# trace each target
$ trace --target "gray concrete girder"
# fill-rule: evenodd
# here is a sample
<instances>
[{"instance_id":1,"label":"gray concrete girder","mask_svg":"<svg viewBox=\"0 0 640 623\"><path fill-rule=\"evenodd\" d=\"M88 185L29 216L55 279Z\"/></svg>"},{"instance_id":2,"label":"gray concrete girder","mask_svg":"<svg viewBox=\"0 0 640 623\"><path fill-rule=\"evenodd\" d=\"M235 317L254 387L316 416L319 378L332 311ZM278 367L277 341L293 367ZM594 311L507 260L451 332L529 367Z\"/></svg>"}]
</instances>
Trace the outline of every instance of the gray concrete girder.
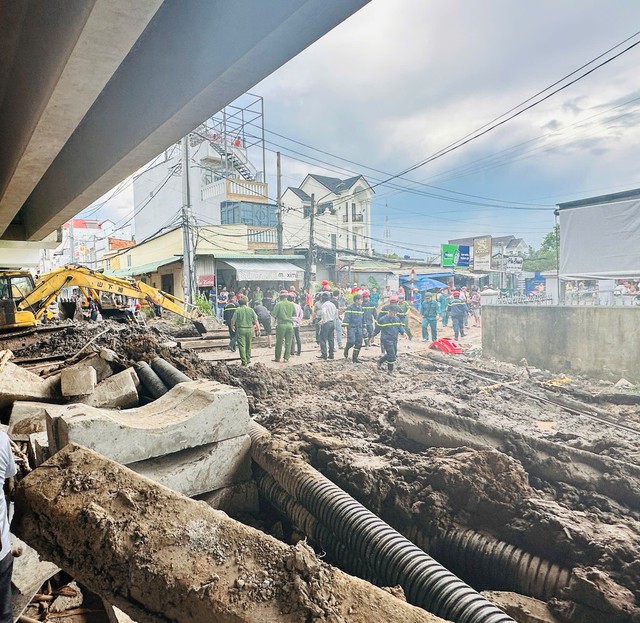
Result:
<instances>
[{"instance_id":1,"label":"gray concrete girder","mask_svg":"<svg viewBox=\"0 0 640 623\"><path fill-rule=\"evenodd\" d=\"M164 0L147 27L43 176L18 213L18 220L23 226L23 240L38 240L51 232L208 117L218 111L367 3L370 0L280 0L276 3L257 0L237 0L230 2Z\"/></svg>"}]
</instances>

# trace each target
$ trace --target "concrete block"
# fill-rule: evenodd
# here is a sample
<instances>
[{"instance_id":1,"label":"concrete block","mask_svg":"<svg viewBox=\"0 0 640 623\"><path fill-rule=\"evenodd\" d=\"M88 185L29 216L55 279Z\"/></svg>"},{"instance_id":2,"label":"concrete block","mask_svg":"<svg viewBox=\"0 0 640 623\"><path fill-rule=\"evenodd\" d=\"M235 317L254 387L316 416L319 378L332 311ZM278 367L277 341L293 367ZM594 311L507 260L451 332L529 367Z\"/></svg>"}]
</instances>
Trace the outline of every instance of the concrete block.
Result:
<instances>
[{"instance_id":1,"label":"concrete block","mask_svg":"<svg viewBox=\"0 0 640 623\"><path fill-rule=\"evenodd\" d=\"M36 467L38 466L50 458L50 454L48 440L47 431L42 432L30 433L28 441L28 453L29 461L32 467Z\"/></svg>"},{"instance_id":2,"label":"concrete block","mask_svg":"<svg viewBox=\"0 0 640 623\"><path fill-rule=\"evenodd\" d=\"M61 376L61 387L62 395L68 397L88 395L94 391L97 383L97 374L95 369L90 366L82 366L80 367L71 367L62 371Z\"/></svg>"},{"instance_id":3,"label":"concrete block","mask_svg":"<svg viewBox=\"0 0 640 623\"><path fill-rule=\"evenodd\" d=\"M122 464L128 464L243 435L248 432L249 416L247 397L243 390L213 381L200 380L180 384L152 403L133 409L120 411L96 408L80 404L68 405L63 413L58 416L48 412L48 424L55 439L55 449L59 450L70 442L80 444Z\"/></svg>"},{"instance_id":4,"label":"concrete block","mask_svg":"<svg viewBox=\"0 0 640 623\"><path fill-rule=\"evenodd\" d=\"M256 484L252 479L248 481L223 488L196 496L195 499L203 501L215 509L223 511L230 515L235 515L241 513L257 513L259 510L259 505L258 490Z\"/></svg>"},{"instance_id":5,"label":"concrete block","mask_svg":"<svg viewBox=\"0 0 640 623\"><path fill-rule=\"evenodd\" d=\"M250 440L248 434L222 441L127 465L133 471L188 497L190 497L247 480L251 477Z\"/></svg>"},{"instance_id":6,"label":"concrete block","mask_svg":"<svg viewBox=\"0 0 640 623\"><path fill-rule=\"evenodd\" d=\"M134 374L137 381L137 376L133 369L128 369L106 379L97 385L93 393L80 400L85 404L96 407L124 409L134 407L138 405L138 393L134 379Z\"/></svg>"},{"instance_id":7,"label":"concrete block","mask_svg":"<svg viewBox=\"0 0 640 623\"><path fill-rule=\"evenodd\" d=\"M58 379L54 378L45 379L11 362L7 362L0 370L0 408L6 407L17 401L28 401L49 402L59 398L59 394L57 391Z\"/></svg>"}]
</instances>

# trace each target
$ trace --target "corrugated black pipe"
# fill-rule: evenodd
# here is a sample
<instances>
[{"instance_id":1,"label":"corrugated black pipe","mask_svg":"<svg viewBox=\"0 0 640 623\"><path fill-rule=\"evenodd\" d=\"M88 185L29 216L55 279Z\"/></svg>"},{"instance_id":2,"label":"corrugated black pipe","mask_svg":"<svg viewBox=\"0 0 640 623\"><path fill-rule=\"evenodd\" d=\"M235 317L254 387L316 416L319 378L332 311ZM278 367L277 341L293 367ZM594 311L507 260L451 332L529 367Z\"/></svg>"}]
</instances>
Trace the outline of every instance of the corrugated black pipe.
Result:
<instances>
[{"instance_id":1,"label":"corrugated black pipe","mask_svg":"<svg viewBox=\"0 0 640 623\"><path fill-rule=\"evenodd\" d=\"M171 364L162 358L156 358L151 363L151 367L156 374L161 378L165 385L171 388L179 383L192 381L192 379L181 372Z\"/></svg>"},{"instance_id":2,"label":"corrugated black pipe","mask_svg":"<svg viewBox=\"0 0 640 623\"><path fill-rule=\"evenodd\" d=\"M323 550L343 569L349 573L375 584L380 583L377 577L370 567L337 539L328 529L317 521L302 505L297 502L266 472L259 467L254 470L254 478L260 493L276 510L280 514L308 538L316 548Z\"/></svg>"},{"instance_id":3,"label":"corrugated black pipe","mask_svg":"<svg viewBox=\"0 0 640 623\"><path fill-rule=\"evenodd\" d=\"M457 623L516 623L513 619L470 587L309 465L287 453L273 448L271 434L263 427L252 421L250 428L253 459L314 516L362 559L366 561L380 578L390 586L398 584L404 589L408 602L419 606L439 616Z\"/></svg>"},{"instance_id":4,"label":"corrugated black pipe","mask_svg":"<svg viewBox=\"0 0 640 623\"><path fill-rule=\"evenodd\" d=\"M405 531L405 535L420 548L429 552L439 560L479 588L485 590L489 589L511 591L534 597L545 601L559 596L561 590L569 584L571 571L556 564L529 553L512 544L486 536L472 530L449 530L434 537L429 537L416 526L411 526Z\"/></svg>"},{"instance_id":5,"label":"corrugated black pipe","mask_svg":"<svg viewBox=\"0 0 640 623\"><path fill-rule=\"evenodd\" d=\"M134 367L143 387L151 398L156 399L167 393L168 389L160 378L146 362L141 361L136 363Z\"/></svg>"}]
</instances>

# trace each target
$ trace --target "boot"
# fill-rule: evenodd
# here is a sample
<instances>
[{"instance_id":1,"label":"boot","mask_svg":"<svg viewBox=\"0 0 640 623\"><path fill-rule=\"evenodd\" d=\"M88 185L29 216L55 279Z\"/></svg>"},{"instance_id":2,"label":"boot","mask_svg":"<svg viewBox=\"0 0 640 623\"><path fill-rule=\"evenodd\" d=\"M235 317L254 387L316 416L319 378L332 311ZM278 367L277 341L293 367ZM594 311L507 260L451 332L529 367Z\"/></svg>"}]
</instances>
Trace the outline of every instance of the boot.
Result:
<instances>
[{"instance_id":1,"label":"boot","mask_svg":"<svg viewBox=\"0 0 640 623\"><path fill-rule=\"evenodd\" d=\"M387 372L390 374L392 374L394 370L394 364L392 363L388 363L387 366Z\"/></svg>"},{"instance_id":2,"label":"boot","mask_svg":"<svg viewBox=\"0 0 640 623\"><path fill-rule=\"evenodd\" d=\"M355 347L353 353L352 358L352 362L355 363L362 363L359 359L359 355L360 349L356 349Z\"/></svg>"},{"instance_id":3,"label":"boot","mask_svg":"<svg viewBox=\"0 0 640 623\"><path fill-rule=\"evenodd\" d=\"M382 369L383 366L385 361L384 357L381 357L381 358L377 360L377 365L378 369Z\"/></svg>"},{"instance_id":4,"label":"boot","mask_svg":"<svg viewBox=\"0 0 640 623\"><path fill-rule=\"evenodd\" d=\"M344 349L344 358L347 359L348 359L350 347L348 344Z\"/></svg>"}]
</instances>

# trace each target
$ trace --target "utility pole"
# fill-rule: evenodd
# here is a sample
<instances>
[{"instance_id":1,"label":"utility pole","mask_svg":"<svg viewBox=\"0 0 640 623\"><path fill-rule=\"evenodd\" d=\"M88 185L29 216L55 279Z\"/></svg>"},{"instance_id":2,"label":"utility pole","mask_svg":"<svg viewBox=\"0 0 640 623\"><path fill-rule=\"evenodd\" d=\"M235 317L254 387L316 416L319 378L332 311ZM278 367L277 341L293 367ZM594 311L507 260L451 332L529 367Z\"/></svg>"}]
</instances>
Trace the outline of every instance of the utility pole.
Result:
<instances>
[{"instance_id":1,"label":"utility pole","mask_svg":"<svg viewBox=\"0 0 640 623\"><path fill-rule=\"evenodd\" d=\"M75 264L75 250L74 227L74 217L69 221L69 232L70 254L70 264Z\"/></svg>"},{"instance_id":2,"label":"utility pole","mask_svg":"<svg viewBox=\"0 0 640 623\"><path fill-rule=\"evenodd\" d=\"M315 195L311 194L311 208L309 224L309 246L305 266L304 285L303 285L305 292L310 290L312 267L312 259L314 247L314 230L315 208Z\"/></svg>"},{"instance_id":3,"label":"utility pole","mask_svg":"<svg viewBox=\"0 0 640 623\"><path fill-rule=\"evenodd\" d=\"M191 210L190 191L189 168L189 137L185 136L182 140L182 182L183 198L182 217L183 239L183 286L184 298L187 303L193 304L195 287L194 254L190 226L191 228Z\"/></svg>"},{"instance_id":4,"label":"utility pole","mask_svg":"<svg viewBox=\"0 0 640 623\"><path fill-rule=\"evenodd\" d=\"M277 155L277 237L278 253L283 255L283 229L282 210L281 187L281 154L278 150Z\"/></svg>"}]
</instances>

